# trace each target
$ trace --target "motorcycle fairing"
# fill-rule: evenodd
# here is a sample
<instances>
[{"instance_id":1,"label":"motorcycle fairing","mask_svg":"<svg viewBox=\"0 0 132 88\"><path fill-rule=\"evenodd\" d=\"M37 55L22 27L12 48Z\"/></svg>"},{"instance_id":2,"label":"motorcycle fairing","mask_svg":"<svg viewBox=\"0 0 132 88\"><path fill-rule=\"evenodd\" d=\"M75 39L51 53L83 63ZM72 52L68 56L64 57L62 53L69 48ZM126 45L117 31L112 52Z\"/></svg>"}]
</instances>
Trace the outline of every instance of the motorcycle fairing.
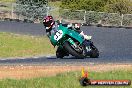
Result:
<instances>
[{"instance_id":1,"label":"motorcycle fairing","mask_svg":"<svg viewBox=\"0 0 132 88\"><path fill-rule=\"evenodd\" d=\"M68 36L71 38L73 38L80 42L80 44L82 44L84 40L84 38L77 32L71 29L69 29L66 27L64 27L61 23L58 28L58 31L61 31L62 29L63 33L61 33L62 38L58 39L60 40L55 40L55 37L56 33L53 35L51 35L50 39L52 43L54 46L59 45L60 42L59 41L63 42L64 43L66 41L68 41L72 44L74 43L71 43L71 39L68 38L66 37ZM67 38L67 39L65 41L65 38Z\"/></svg>"}]
</instances>

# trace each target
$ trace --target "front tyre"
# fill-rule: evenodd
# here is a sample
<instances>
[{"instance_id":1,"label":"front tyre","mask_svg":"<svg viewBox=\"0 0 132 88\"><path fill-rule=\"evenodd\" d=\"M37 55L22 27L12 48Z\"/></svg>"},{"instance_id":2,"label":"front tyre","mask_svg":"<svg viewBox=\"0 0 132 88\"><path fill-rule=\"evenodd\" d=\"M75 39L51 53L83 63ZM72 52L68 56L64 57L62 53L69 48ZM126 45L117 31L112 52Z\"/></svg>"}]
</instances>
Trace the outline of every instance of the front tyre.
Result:
<instances>
[{"instance_id":1,"label":"front tyre","mask_svg":"<svg viewBox=\"0 0 132 88\"><path fill-rule=\"evenodd\" d=\"M72 47L69 43L69 42L66 41L64 44L64 48L72 55L78 58L84 58L84 57L83 53L80 53L78 52L74 49Z\"/></svg>"},{"instance_id":2,"label":"front tyre","mask_svg":"<svg viewBox=\"0 0 132 88\"><path fill-rule=\"evenodd\" d=\"M64 56L64 51L62 49L58 48L57 47L56 56L58 58L63 58Z\"/></svg>"},{"instance_id":3,"label":"front tyre","mask_svg":"<svg viewBox=\"0 0 132 88\"><path fill-rule=\"evenodd\" d=\"M56 52L56 57L59 58L63 58L65 56L61 54L62 53Z\"/></svg>"}]
</instances>

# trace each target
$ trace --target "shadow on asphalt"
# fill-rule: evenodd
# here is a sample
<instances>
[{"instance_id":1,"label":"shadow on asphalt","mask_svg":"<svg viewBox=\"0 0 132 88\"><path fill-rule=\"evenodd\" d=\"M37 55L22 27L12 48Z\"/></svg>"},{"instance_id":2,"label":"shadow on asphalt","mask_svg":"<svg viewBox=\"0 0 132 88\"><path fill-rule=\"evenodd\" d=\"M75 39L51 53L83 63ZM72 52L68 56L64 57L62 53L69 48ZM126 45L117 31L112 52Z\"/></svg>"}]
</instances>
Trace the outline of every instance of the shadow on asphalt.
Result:
<instances>
[{"instance_id":1,"label":"shadow on asphalt","mask_svg":"<svg viewBox=\"0 0 132 88\"><path fill-rule=\"evenodd\" d=\"M85 58L78 58L71 56L70 57L66 57L62 58L50 57L46 59L87 59ZM87 58L89 58L88 56Z\"/></svg>"},{"instance_id":2,"label":"shadow on asphalt","mask_svg":"<svg viewBox=\"0 0 132 88\"><path fill-rule=\"evenodd\" d=\"M107 55L105 56L106 55L102 56L104 55L100 56L99 58L87 58L81 59L73 57L66 57L62 59L58 58L54 57L56 56L51 57L47 57L31 58L24 58L8 59L4 59L2 60L1 58L0 63L0 65L18 65L16 64L21 65L22 63L22 65L24 64L29 65L33 64L42 65L42 64L44 65L49 63L51 64L62 63L60 64L67 63L74 63L72 64L77 63L130 63L132 62L131 55L129 58L125 56L124 57L122 56L118 57L120 56L111 56L111 57Z\"/></svg>"},{"instance_id":3,"label":"shadow on asphalt","mask_svg":"<svg viewBox=\"0 0 132 88\"><path fill-rule=\"evenodd\" d=\"M84 58L84 59L73 57L67 57L61 58L57 58L54 56L52 57L47 57L33 58L22 58L10 59L6 59L0 60L0 64L28 64L39 63L37 64L42 63L47 63L50 62L50 63L54 62L52 63L57 62L66 62L64 61L69 62L73 61L74 62L78 60L82 61L86 61L84 60L89 59L89 60L92 58Z\"/></svg>"}]
</instances>

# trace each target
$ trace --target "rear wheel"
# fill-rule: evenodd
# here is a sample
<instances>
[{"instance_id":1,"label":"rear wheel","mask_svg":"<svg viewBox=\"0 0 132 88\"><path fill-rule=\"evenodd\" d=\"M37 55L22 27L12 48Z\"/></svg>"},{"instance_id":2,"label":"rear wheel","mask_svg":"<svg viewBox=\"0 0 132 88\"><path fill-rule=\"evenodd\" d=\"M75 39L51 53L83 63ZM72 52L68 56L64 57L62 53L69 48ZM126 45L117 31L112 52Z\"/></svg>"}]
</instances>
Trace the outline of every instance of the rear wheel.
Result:
<instances>
[{"instance_id":1,"label":"rear wheel","mask_svg":"<svg viewBox=\"0 0 132 88\"><path fill-rule=\"evenodd\" d=\"M98 58L99 57L99 53L98 49L94 46L92 48L90 57L93 58Z\"/></svg>"},{"instance_id":2,"label":"rear wheel","mask_svg":"<svg viewBox=\"0 0 132 88\"><path fill-rule=\"evenodd\" d=\"M64 44L64 48L72 55L78 58L84 58L83 52L78 52L68 43L70 42L65 42Z\"/></svg>"}]
</instances>

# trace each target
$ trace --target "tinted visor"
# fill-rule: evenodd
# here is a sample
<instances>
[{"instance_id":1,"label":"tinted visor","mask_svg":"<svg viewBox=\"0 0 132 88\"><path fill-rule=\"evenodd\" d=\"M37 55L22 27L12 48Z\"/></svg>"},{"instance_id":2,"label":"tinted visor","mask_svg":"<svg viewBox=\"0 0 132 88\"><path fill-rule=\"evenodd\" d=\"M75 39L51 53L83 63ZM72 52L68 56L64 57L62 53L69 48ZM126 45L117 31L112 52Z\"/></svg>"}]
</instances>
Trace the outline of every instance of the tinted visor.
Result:
<instances>
[{"instance_id":1,"label":"tinted visor","mask_svg":"<svg viewBox=\"0 0 132 88\"><path fill-rule=\"evenodd\" d=\"M43 22L44 26L47 27L51 26L52 21L47 21L49 22Z\"/></svg>"}]
</instances>

